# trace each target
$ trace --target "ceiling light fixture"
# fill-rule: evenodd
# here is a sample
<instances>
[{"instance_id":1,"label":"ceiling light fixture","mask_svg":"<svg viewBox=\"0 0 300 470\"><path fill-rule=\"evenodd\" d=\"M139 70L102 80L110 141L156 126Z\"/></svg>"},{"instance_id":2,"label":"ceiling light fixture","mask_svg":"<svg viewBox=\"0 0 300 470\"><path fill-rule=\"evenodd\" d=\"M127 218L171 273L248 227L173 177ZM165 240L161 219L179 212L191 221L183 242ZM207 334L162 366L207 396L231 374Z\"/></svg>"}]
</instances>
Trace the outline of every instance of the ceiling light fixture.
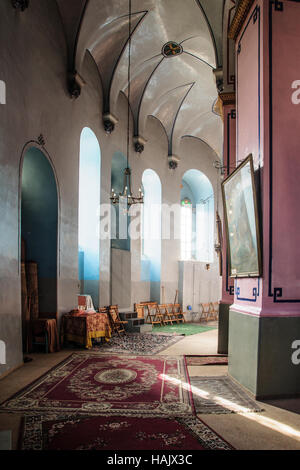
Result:
<instances>
[{"instance_id":1,"label":"ceiling light fixture","mask_svg":"<svg viewBox=\"0 0 300 470\"><path fill-rule=\"evenodd\" d=\"M139 196L134 196L132 192L131 185L131 170L129 166L129 160L130 138L130 108L131 86L131 37L132 15L132 0L129 0L129 24L128 47L128 97L127 120L127 166L124 171L124 176L123 191L118 194L112 188L111 193L111 200L113 204L118 204L123 197L127 202L127 206L140 203L141 205L144 201L144 195L141 188L139 188Z\"/></svg>"}]
</instances>

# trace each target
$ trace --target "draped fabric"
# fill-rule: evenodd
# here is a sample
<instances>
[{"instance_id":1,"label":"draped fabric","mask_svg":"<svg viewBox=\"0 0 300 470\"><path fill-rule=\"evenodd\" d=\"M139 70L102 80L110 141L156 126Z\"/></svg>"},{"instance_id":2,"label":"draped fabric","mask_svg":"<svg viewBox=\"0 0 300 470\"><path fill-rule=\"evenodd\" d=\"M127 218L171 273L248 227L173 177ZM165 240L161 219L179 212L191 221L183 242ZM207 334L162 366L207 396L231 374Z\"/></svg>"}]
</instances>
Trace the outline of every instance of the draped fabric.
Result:
<instances>
[{"instance_id":1,"label":"draped fabric","mask_svg":"<svg viewBox=\"0 0 300 470\"><path fill-rule=\"evenodd\" d=\"M103 337L108 341L111 336L111 330L109 320L106 313L94 313L90 314L86 313L80 314L69 314L63 315L61 323L61 340L62 344L66 341L73 341L82 345L89 349L92 348L92 338L99 338Z\"/></svg>"},{"instance_id":2,"label":"draped fabric","mask_svg":"<svg viewBox=\"0 0 300 470\"><path fill-rule=\"evenodd\" d=\"M60 350L56 319L36 319L31 321L31 329L29 337L29 349L32 350L32 341L36 341L45 342L45 334L47 334L48 346L48 352L52 353L57 352Z\"/></svg>"}]
</instances>

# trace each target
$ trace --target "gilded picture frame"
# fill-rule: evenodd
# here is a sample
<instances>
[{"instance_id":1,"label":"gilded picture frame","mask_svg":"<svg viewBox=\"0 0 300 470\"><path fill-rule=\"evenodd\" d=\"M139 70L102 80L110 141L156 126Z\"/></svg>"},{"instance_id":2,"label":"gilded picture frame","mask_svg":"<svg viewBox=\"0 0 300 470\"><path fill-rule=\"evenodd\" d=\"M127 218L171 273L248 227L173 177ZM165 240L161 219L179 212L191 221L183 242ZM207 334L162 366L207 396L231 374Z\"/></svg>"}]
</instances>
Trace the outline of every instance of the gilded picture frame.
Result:
<instances>
[{"instance_id":1,"label":"gilded picture frame","mask_svg":"<svg viewBox=\"0 0 300 470\"><path fill-rule=\"evenodd\" d=\"M222 182L222 192L224 211L228 254L229 276L234 278L241 277L260 277L262 273L261 242L260 237L260 230L254 174L253 158L251 154L235 169L233 173Z\"/></svg>"}]
</instances>

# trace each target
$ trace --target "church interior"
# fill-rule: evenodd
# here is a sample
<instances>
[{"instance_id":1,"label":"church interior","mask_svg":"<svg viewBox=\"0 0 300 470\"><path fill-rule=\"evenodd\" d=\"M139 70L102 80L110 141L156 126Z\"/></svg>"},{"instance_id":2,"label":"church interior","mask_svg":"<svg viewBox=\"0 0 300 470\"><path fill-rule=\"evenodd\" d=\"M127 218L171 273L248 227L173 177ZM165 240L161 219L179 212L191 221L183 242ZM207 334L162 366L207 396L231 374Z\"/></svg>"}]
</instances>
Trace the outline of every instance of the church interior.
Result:
<instances>
[{"instance_id":1,"label":"church interior","mask_svg":"<svg viewBox=\"0 0 300 470\"><path fill-rule=\"evenodd\" d=\"M299 246L300 106L300 2L293 0L1 0L0 5L0 370L0 450L196 451L201 450L300 450L300 250Z\"/></svg>"}]
</instances>

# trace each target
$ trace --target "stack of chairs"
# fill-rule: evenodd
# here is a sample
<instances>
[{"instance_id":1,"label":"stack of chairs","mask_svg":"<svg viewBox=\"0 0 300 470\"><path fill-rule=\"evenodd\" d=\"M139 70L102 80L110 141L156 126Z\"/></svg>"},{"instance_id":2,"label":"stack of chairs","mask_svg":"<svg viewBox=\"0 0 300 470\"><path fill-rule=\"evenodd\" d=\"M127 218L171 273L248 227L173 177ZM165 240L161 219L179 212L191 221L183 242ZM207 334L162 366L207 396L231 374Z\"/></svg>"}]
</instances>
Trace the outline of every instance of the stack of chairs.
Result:
<instances>
[{"instance_id":1,"label":"stack of chairs","mask_svg":"<svg viewBox=\"0 0 300 470\"><path fill-rule=\"evenodd\" d=\"M145 318L145 323L152 324L152 326L157 325L164 325L176 323L185 323L185 312L182 311L180 304L159 304L156 302L140 302L139 304L135 303L135 311L138 315L139 318Z\"/></svg>"},{"instance_id":2,"label":"stack of chairs","mask_svg":"<svg viewBox=\"0 0 300 470\"><path fill-rule=\"evenodd\" d=\"M125 321L122 321L119 314L119 310L118 305L112 305L106 308L111 327L112 333L116 333L120 338L122 334L126 335L125 325L129 322Z\"/></svg>"},{"instance_id":3,"label":"stack of chairs","mask_svg":"<svg viewBox=\"0 0 300 470\"><path fill-rule=\"evenodd\" d=\"M170 311L168 304L159 304L161 305L157 305L157 315L161 320L162 325L166 325L171 323L173 326L173 321L175 321L177 320L174 320L174 316L173 311Z\"/></svg>"},{"instance_id":4,"label":"stack of chairs","mask_svg":"<svg viewBox=\"0 0 300 470\"><path fill-rule=\"evenodd\" d=\"M200 306L200 322L203 318L204 321L214 320L218 320L219 308L219 302L210 302L206 303L201 303Z\"/></svg>"},{"instance_id":5,"label":"stack of chairs","mask_svg":"<svg viewBox=\"0 0 300 470\"><path fill-rule=\"evenodd\" d=\"M169 304L169 307L172 308L173 316L177 323L183 322L181 323L186 323L185 317L184 316L186 312L183 312L180 304Z\"/></svg>"},{"instance_id":6,"label":"stack of chairs","mask_svg":"<svg viewBox=\"0 0 300 470\"><path fill-rule=\"evenodd\" d=\"M200 306L200 321L203 320L207 322L209 317L210 311L210 303L201 303Z\"/></svg>"},{"instance_id":7,"label":"stack of chairs","mask_svg":"<svg viewBox=\"0 0 300 470\"><path fill-rule=\"evenodd\" d=\"M210 305L210 313L209 318L212 320L218 320L219 312L219 302L211 302Z\"/></svg>"},{"instance_id":8,"label":"stack of chairs","mask_svg":"<svg viewBox=\"0 0 300 470\"><path fill-rule=\"evenodd\" d=\"M157 302L147 302L149 303L145 303L146 311L147 313L145 323L149 323L153 325L151 326L158 325L162 326L162 316L158 308L158 306Z\"/></svg>"}]
</instances>

